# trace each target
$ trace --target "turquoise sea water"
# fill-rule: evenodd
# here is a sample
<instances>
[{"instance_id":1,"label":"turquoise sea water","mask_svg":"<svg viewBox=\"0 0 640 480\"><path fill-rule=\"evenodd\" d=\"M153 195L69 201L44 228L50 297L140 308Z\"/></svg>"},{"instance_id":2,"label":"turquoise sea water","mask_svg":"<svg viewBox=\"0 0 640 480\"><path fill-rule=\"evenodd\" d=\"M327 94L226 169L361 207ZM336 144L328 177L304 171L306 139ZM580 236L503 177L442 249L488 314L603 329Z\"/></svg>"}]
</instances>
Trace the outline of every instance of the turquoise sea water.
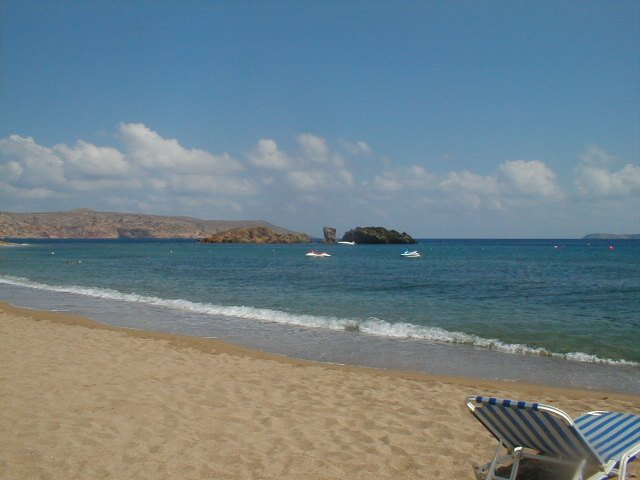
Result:
<instances>
[{"instance_id":1,"label":"turquoise sea water","mask_svg":"<svg viewBox=\"0 0 640 480\"><path fill-rule=\"evenodd\" d=\"M138 321L130 326L225 338L254 346L260 336L259 348L300 356L315 349L325 361L344 361L344 353L332 356L329 346L342 341L350 359L359 364L359 357L379 357L376 366L398 367L393 357L413 355L415 364L423 364L417 345L451 346L444 357L491 353L496 362L524 360L523 364L550 359L569 368L602 365L622 371L633 381L640 375L640 241L554 240L421 240L417 247L422 258L402 258L403 245L267 245L201 244L190 241L31 241L26 245L0 249L0 298L25 306L69 310L87 314L92 307L103 314L102 321L122 322L123 312L134 311ZM311 248L330 252L331 258L311 258L304 255Z\"/></svg>"}]
</instances>

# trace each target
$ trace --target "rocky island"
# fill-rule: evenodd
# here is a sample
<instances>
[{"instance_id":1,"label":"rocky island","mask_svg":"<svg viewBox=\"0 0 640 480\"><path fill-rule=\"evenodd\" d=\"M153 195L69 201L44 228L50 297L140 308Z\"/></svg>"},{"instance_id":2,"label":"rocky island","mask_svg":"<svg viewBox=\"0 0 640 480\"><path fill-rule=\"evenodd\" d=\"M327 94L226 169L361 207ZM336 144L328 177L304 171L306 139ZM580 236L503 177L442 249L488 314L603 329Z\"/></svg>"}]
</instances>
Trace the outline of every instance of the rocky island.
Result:
<instances>
[{"instance_id":1,"label":"rocky island","mask_svg":"<svg viewBox=\"0 0 640 480\"><path fill-rule=\"evenodd\" d=\"M271 228L263 227L251 227L234 229L203 238L199 242L208 243L246 243L271 244L308 243L312 240L307 234L291 232L287 233L279 232Z\"/></svg>"},{"instance_id":2,"label":"rocky island","mask_svg":"<svg viewBox=\"0 0 640 480\"><path fill-rule=\"evenodd\" d=\"M345 241L354 242L357 244L413 244L417 243L410 235L404 232L400 233L395 230L388 230L383 227L357 227L346 232L341 240Z\"/></svg>"}]
</instances>

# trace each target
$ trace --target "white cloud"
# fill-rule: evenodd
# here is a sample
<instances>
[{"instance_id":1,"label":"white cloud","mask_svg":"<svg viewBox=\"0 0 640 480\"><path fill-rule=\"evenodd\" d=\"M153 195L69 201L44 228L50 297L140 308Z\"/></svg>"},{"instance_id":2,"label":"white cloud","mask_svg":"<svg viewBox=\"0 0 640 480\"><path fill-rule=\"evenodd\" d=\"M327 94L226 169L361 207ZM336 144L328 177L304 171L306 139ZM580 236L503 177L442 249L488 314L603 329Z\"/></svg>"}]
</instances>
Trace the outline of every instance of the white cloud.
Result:
<instances>
[{"instance_id":1,"label":"white cloud","mask_svg":"<svg viewBox=\"0 0 640 480\"><path fill-rule=\"evenodd\" d=\"M413 165L405 170L407 177L407 184L413 188L426 189L433 188L437 184L438 178L435 174L428 172L423 166Z\"/></svg>"},{"instance_id":2,"label":"white cloud","mask_svg":"<svg viewBox=\"0 0 640 480\"><path fill-rule=\"evenodd\" d=\"M305 133L297 136L297 140L302 150L302 157L306 160L320 163L324 163L330 160L330 151L327 145L326 140L322 138L309 133Z\"/></svg>"},{"instance_id":3,"label":"white cloud","mask_svg":"<svg viewBox=\"0 0 640 480\"><path fill-rule=\"evenodd\" d=\"M279 150L276 142L271 139L261 139L256 147L248 154L248 158L251 164L257 167L279 170L284 170L291 167L293 164L291 159L283 152Z\"/></svg>"},{"instance_id":4,"label":"white cloud","mask_svg":"<svg viewBox=\"0 0 640 480\"><path fill-rule=\"evenodd\" d=\"M48 187L61 186L65 183L64 168L64 163L53 150L36 144L33 138L16 135L11 135L10 137L0 140L0 172L5 181L10 181L14 186L28 188L39 188L44 185Z\"/></svg>"},{"instance_id":5,"label":"white cloud","mask_svg":"<svg viewBox=\"0 0 640 480\"><path fill-rule=\"evenodd\" d=\"M348 168L346 160L337 152L332 152L324 138L308 133L295 136L300 150L295 154L289 154L279 149L277 143L271 139L261 139L256 146L247 156L250 164L256 167L282 171L285 185L293 188L295 192L315 192L330 189L337 189L351 187L354 183L354 175ZM272 176L262 183L265 185L276 185Z\"/></svg>"},{"instance_id":6,"label":"white cloud","mask_svg":"<svg viewBox=\"0 0 640 480\"><path fill-rule=\"evenodd\" d=\"M382 191L416 190L434 195L448 194L453 195L477 195L485 197L500 197L510 195L524 195L529 197L550 198L560 198L563 194L557 183L555 172L541 162L535 161L516 160L506 162L499 167L498 172L492 175L482 175L468 170L456 171L451 171L438 175L429 172L423 167L418 165L390 170L374 177L374 185Z\"/></svg>"},{"instance_id":7,"label":"white cloud","mask_svg":"<svg viewBox=\"0 0 640 480\"><path fill-rule=\"evenodd\" d=\"M142 124L131 124L121 123L119 127L120 138L125 147L125 153L129 161L145 169L152 171L159 170L187 173L202 173L224 175L243 169L242 164L225 153L217 157L206 151L198 149L187 149L183 147L174 139L165 139Z\"/></svg>"},{"instance_id":8,"label":"white cloud","mask_svg":"<svg viewBox=\"0 0 640 480\"><path fill-rule=\"evenodd\" d=\"M10 201L20 200L20 202L25 201L47 201L47 206L49 201L67 198L69 195L46 188L37 187L32 189L31 187L25 188L0 181L0 199L4 198L3 205Z\"/></svg>"},{"instance_id":9,"label":"white cloud","mask_svg":"<svg viewBox=\"0 0 640 480\"><path fill-rule=\"evenodd\" d=\"M615 158L599 147L593 145L588 147L581 157L581 162L577 169L575 183L578 193L582 196L611 197L622 197L636 194L640 194L640 165L627 164L618 171L611 171L607 167L615 163Z\"/></svg>"},{"instance_id":10,"label":"white cloud","mask_svg":"<svg viewBox=\"0 0 640 480\"><path fill-rule=\"evenodd\" d=\"M614 172L601 168L585 165L580 168L576 182L577 189L581 195L594 195L602 197L617 197L626 196L636 193L640 193L640 166L628 164L618 171Z\"/></svg>"},{"instance_id":11,"label":"white cloud","mask_svg":"<svg viewBox=\"0 0 640 480\"><path fill-rule=\"evenodd\" d=\"M168 185L168 181L166 179L162 178L149 177L145 179L145 183L153 190L156 191L161 191L166 189Z\"/></svg>"},{"instance_id":12,"label":"white cloud","mask_svg":"<svg viewBox=\"0 0 640 480\"><path fill-rule=\"evenodd\" d=\"M75 147L69 147L65 145L57 145L52 149L65 164L65 174L67 178L91 176L89 177L100 177L117 178L125 175L129 172L129 167L122 153L115 148L107 147L99 147L81 140L76 143Z\"/></svg>"},{"instance_id":13,"label":"white cloud","mask_svg":"<svg viewBox=\"0 0 640 480\"><path fill-rule=\"evenodd\" d=\"M552 166L540 160L509 160L497 165L495 171L482 174L471 168L433 173L420 164L400 166L401 161L385 162L374 154L366 142L341 142L337 151L322 137L309 133L297 135L292 149L285 152L274 139L261 138L240 162L227 154L216 155L208 151L184 147L175 139L164 138L144 125L121 123L117 127L120 144L103 146L80 140L71 145L58 144L51 147L40 145L32 138L13 135L0 140L0 203L3 209L22 211L65 209L75 207L192 215L207 218L263 218L292 228L307 229L339 221L349 228L362 223L379 224L419 234L471 231L473 227L488 236L492 232L519 235L571 232L637 230L637 214L631 206L640 199L640 165L621 162L598 146L587 146L574 171L573 192L563 189ZM371 161L363 161L359 155L369 155Z\"/></svg>"},{"instance_id":14,"label":"white cloud","mask_svg":"<svg viewBox=\"0 0 640 480\"><path fill-rule=\"evenodd\" d=\"M516 193L547 198L562 198L562 191L558 185L555 172L548 167L543 163L538 161L514 160L505 162L500 166L499 171L503 176L507 183L513 188Z\"/></svg>"},{"instance_id":15,"label":"white cloud","mask_svg":"<svg viewBox=\"0 0 640 480\"><path fill-rule=\"evenodd\" d=\"M336 173L337 175L336 179L341 186L348 187L352 187L355 182L353 173L346 168L339 168Z\"/></svg>"},{"instance_id":16,"label":"white cloud","mask_svg":"<svg viewBox=\"0 0 640 480\"><path fill-rule=\"evenodd\" d=\"M239 195L250 195L256 193L256 189L252 182L244 179L239 179L228 177L221 177L210 175L182 175L170 174L164 183L164 187L173 191L188 195L193 195L200 194L206 196L211 196L228 195L232 196ZM155 179L155 186L159 185L158 179Z\"/></svg>"},{"instance_id":17,"label":"white cloud","mask_svg":"<svg viewBox=\"0 0 640 480\"><path fill-rule=\"evenodd\" d=\"M137 191L144 187L144 182L139 178L135 177L119 179L106 178L90 178L69 180L66 184L66 192L94 192Z\"/></svg>"},{"instance_id":18,"label":"white cloud","mask_svg":"<svg viewBox=\"0 0 640 480\"><path fill-rule=\"evenodd\" d=\"M298 171L287 172L287 177L296 189L304 191L314 191L323 188L327 183L327 173L320 170L298 170Z\"/></svg>"},{"instance_id":19,"label":"white cloud","mask_svg":"<svg viewBox=\"0 0 640 480\"><path fill-rule=\"evenodd\" d=\"M443 176L438 185L439 188L444 195L440 198L440 202L450 208L450 205L460 205L473 210L476 210L482 207L486 207L494 209L499 208L500 204L499 198L501 191L501 186L494 176L484 176L466 170L458 172L455 171L449 172Z\"/></svg>"},{"instance_id":20,"label":"white cloud","mask_svg":"<svg viewBox=\"0 0 640 480\"><path fill-rule=\"evenodd\" d=\"M483 176L466 170L458 172L454 171L445 174L439 184L440 189L445 192L456 193L470 193L488 195L494 195L499 193L500 187L498 182L495 177L489 176Z\"/></svg>"},{"instance_id":21,"label":"white cloud","mask_svg":"<svg viewBox=\"0 0 640 480\"><path fill-rule=\"evenodd\" d=\"M373 184L375 188L382 192L396 192L402 190L405 185L390 172L386 172L381 175L374 176Z\"/></svg>"},{"instance_id":22,"label":"white cloud","mask_svg":"<svg viewBox=\"0 0 640 480\"><path fill-rule=\"evenodd\" d=\"M357 156L361 155L368 156L373 154L373 150L365 141L359 141L354 143L350 142L345 142L344 146L348 152L352 155Z\"/></svg>"},{"instance_id":23,"label":"white cloud","mask_svg":"<svg viewBox=\"0 0 640 480\"><path fill-rule=\"evenodd\" d=\"M226 154L217 156L203 150L183 148L176 140L163 138L142 124L123 124L119 124L119 137L125 146L122 150L112 147L99 146L80 140L73 146L59 144L50 148L37 144L33 138L14 135L0 140L0 179L2 188L0 196L35 200L47 198L75 199L79 207L99 203L112 204L118 199L118 203L136 205L157 204L151 197L158 194L173 196L176 201L182 196L200 195L205 198L252 195L257 192L251 179L238 176L244 169L241 163ZM57 208L53 205L43 205L44 209Z\"/></svg>"},{"instance_id":24,"label":"white cloud","mask_svg":"<svg viewBox=\"0 0 640 480\"><path fill-rule=\"evenodd\" d=\"M500 166L497 172L491 175L481 175L469 170L451 171L436 175L417 165L389 170L374 177L373 186L382 193L391 194L402 192L403 199L412 199L412 203L428 204L436 208L440 206L449 208L453 205L459 205L474 210L484 207L491 209L503 210L508 206L535 204L546 199L562 199L562 192L557 183L555 172L540 161L515 160L506 162Z\"/></svg>"},{"instance_id":25,"label":"white cloud","mask_svg":"<svg viewBox=\"0 0 640 480\"><path fill-rule=\"evenodd\" d=\"M393 171L387 171L380 175L375 176L373 182L374 187L383 192L393 192L405 189L428 191L433 190L437 185L438 180L437 176L427 171L424 167L416 165L412 165L406 168L400 168Z\"/></svg>"},{"instance_id":26,"label":"white cloud","mask_svg":"<svg viewBox=\"0 0 640 480\"><path fill-rule=\"evenodd\" d=\"M592 144L586 147L584 152L580 155L581 163L584 165L597 166L604 167L615 163L615 158L609 154L603 149L597 145Z\"/></svg>"},{"instance_id":27,"label":"white cloud","mask_svg":"<svg viewBox=\"0 0 640 480\"><path fill-rule=\"evenodd\" d=\"M4 165L0 165L0 177L6 180L11 182L15 182L21 177L24 172L24 168L22 167L20 163L14 160L10 160Z\"/></svg>"}]
</instances>

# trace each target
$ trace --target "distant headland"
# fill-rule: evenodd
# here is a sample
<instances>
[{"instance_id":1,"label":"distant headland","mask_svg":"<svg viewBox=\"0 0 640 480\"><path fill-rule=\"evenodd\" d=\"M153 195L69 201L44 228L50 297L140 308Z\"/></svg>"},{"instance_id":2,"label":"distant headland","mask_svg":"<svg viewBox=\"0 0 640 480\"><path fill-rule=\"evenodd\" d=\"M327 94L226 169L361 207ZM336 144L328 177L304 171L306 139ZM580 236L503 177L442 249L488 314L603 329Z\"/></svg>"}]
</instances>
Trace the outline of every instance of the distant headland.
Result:
<instances>
[{"instance_id":1,"label":"distant headland","mask_svg":"<svg viewBox=\"0 0 640 480\"><path fill-rule=\"evenodd\" d=\"M609 240L617 240L636 239L640 239L640 234L623 234L601 233L596 233L592 234L584 235L583 239L590 240L598 239Z\"/></svg>"},{"instance_id":2,"label":"distant headland","mask_svg":"<svg viewBox=\"0 0 640 480\"><path fill-rule=\"evenodd\" d=\"M32 213L20 213L0 212L0 239L50 238L71 239L168 238L199 239L234 229L251 228L265 228L277 234L283 235L288 234L301 235L297 233L261 220L249 221L205 220L189 217L93 211L89 209L76 209L72 211Z\"/></svg>"}]
</instances>

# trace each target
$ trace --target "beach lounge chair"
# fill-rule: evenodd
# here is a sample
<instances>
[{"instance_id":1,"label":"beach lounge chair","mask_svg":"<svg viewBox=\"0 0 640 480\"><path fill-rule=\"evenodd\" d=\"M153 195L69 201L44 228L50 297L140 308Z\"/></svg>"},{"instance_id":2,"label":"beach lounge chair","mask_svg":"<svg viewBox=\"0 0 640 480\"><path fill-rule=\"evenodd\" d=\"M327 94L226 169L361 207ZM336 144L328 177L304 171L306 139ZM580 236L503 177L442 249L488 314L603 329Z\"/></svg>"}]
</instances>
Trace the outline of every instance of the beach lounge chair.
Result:
<instances>
[{"instance_id":1,"label":"beach lounge chair","mask_svg":"<svg viewBox=\"0 0 640 480\"><path fill-rule=\"evenodd\" d=\"M509 480L515 480L520 462L524 458L575 467L573 480L627 479L627 464L640 455L640 415L611 412L595 411L584 414L574 420L562 410L548 405L478 396L466 398L467 404L473 415L498 440L499 444L493 459L485 465L475 468L476 478L480 480L508 480L503 477L496 476L496 468L512 462ZM502 448L506 449L507 455L500 455Z\"/></svg>"}]
</instances>

